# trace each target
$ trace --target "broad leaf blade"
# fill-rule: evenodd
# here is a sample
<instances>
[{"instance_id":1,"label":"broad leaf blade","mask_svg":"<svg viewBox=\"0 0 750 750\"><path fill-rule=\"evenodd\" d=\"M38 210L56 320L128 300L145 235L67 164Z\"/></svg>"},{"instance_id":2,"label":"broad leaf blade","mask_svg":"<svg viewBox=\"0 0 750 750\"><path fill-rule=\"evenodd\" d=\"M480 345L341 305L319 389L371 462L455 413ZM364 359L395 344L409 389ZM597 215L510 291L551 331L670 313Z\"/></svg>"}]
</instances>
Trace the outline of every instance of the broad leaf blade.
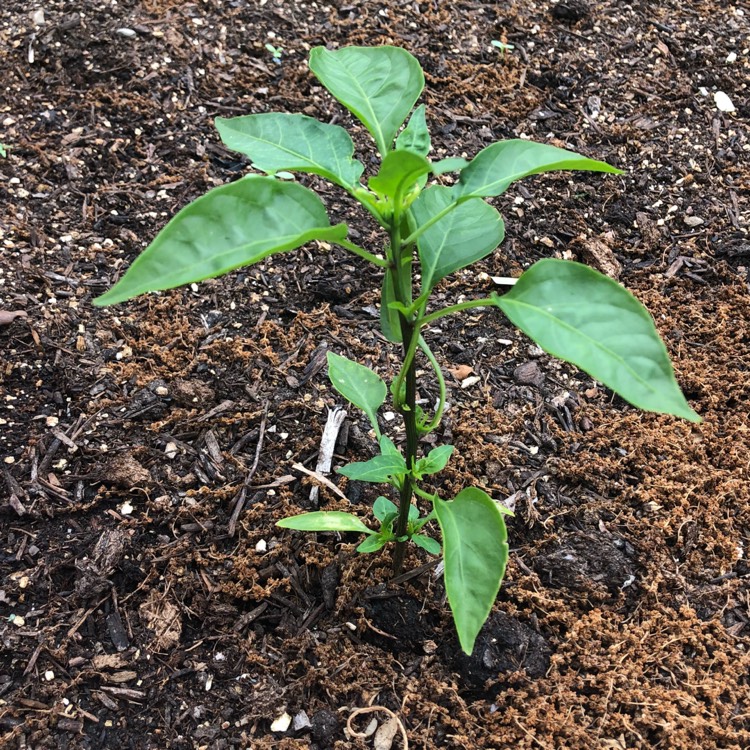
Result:
<instances>
[{"instance_id":1,"label":"broad leaf blade","mask_svg":"<svg viewBox=\"0 0 750 750\"><path fill-rule=\"evenodd\" d=\"M389 46L371 48L346 47L333 52L318 46L310 53L310 69L330 93L362 122L374 138L379 152L383 157L389 151L398 130L411 110L424 87L424 77L418 61L404 49Z\"/></svg>"},{"instance_id":2,"label":"broad leaf blade","mask_svg":"<svg viewBox=\"0 0 750 750\"><path fill-rule=\"evenodd\" d=\"M700 418L687 403L676 381L668 353L648 312L633 295L613 280L582 264L554 259L544 259L534 264L508 293L494 300L511 321L547 352L582 369L638 408L677 416L698 423Z\"/></svg>"},{"instance_id":3,"label":"broad leaf blade","mask_svg":"<svg viewBox=\"0 0 750 750\"><path fill-rule=\"evenodd\" d=\"M450 445L443 445L432 449L427 456L419 459L416 464L415 471L420 476L438 473L444 469L453 452L454 447Z\"/></svg>"},{"instance_id":4,"label":"broad leaf blade","mask_svg":"<svg viewBox=\"0 0 750 750\"><path fill-rule=\"evenodd\" d=\"M354 145L348 133L340 126L323 123L313 118L301 114L267 113L231 118L216 118L215 124L223 142L228 148L247 155L256 169L271 174L281 171L298 171L320 175L343 187L351 189L358 184L364 168L361 162L353 158Z\"/></svg>"},{"instance_id":5,"label":"broad leaf blade","mask_svg":"<svg viewBox=\"0 0 750 750\"><path fill-rule=\"evenodd\" d=\"M517 139L512 139L494 143L479 152L471 162L461 172L460 181L454 188L455 196L464 199L471 197L487 197L501 195L512 182L527 176L557 170L582 170L621 174L623 172L603 162L587 158L577 153L545 144Z\"/></svg>"},{"instance_id":6,"label":"broad leaf blade","mask_svg":"<svg viewBox=\"0 0 750 750\"><path fill-rule=\"evenodd\" d=\"M392 477L402 475L407 472L405 461L400 455L378 455L365 462L355 462L345 465L336 471L351 480L374 483L388 483Z\"/></svg>"},{"instance_id":7,"label":"broad leaf blade","mask_svg":"<svg viewBox=\"0 0 750 750\"><path fill-rule=\"evenodd\" d=\"M275 524L279 527L302 531L318 531L322 532L331 531L364 533L370 535L378 533L367 527L356 515L340 511L316 511L282 519Z\"/></svg>"},{"instance_id":8,"label":"broad leaf blade","mask_svg":"<svg viewBox=\"0 0 750 750\"><path fill-rule=\"evenodd\" d=\"M431 148L431 139L429 131L427 127L425 113L425 105L423 104L417 107L412 114L406 126L396 139L396 149L401 150L407 150L422 156L427 156Z\"/></svg>"},{"instance_id":9,"label":"broad leaf blade","mask_svg":"<svg viewBox=\"0 0 750 750\"><path fill-rule=\"evenodd\" d=\"M475 639L488 616L497 595L506 567L508 556L507 533L503 517L493 500L484 492L476 488L467 488L457 495L453 501L448 502L435 498L434 507L442 533L444 556L446 591L462 649L468 654L472 652Z\"/></svg>"},{"instance_id":10,"label":"broad leaf blade","mask_svg":"<svg viewBox=\"0 0 750 750\"><path fill-rule=\"evenodd\" d=\"M431 170L431 164L426 158L407 150L396 150L388 153L383 160L379 172L369 180L369 188L382 196L387 196L394 200L398 194L403 196L421 177L428 174Z\"/></svg>"},{"instance_id":11,"label":"broad leaf blade","mask_svg":"<svg viewBox=\"0 0 750 750\"><path fill-rule=\"evenodd\" d=\"M489 255L504 239L504 223L496 209L480 199L471 199L460 204L421 234L417 239L422 275L422 287L426 292L447 275ZM452 188L433 186L422 192L411 208L412 216L416 227L421 226L453 202Z\"/></svg>"},{"instance_id":12,"label":"broad leaf blade","mask_svg":"<svg viewBox=\"0 0 750 750\"><path fill-rule=\"evenodd\" d=\"M368 368L332 352L327 353L329 379L336 390L345 398L364 412L378 435L379 431L376 414L378 409L385 401L387 393L386 385L378 375Z\"/></svg>"},{"instance_id":13,"label":"broad leaf blade","mask_svg":"<svg viewBox=\"0 0 750 750\"><path fill-rule=\"evenodd\" d=\"M181 210L138 257L116 285L93 302L97 305L109 305L127 300L146 292L168 289L222 275L234 269L255 263L274 253L291 250L315 239L333 242L346 236L346 225L331 226L322 202L313 192L298 184L283 182L268 177L250 176L230 184L213 189Z\"/></svg>"},{"instance_id":14,"label":"broad leaf blade","mask_svg":"<svg viewBox=\"0 0 750 750\"><path fill-rule=\"evenodd\" d=\"M459 172L465 168L470 162L464 158L456 157L449 157L432 163L432 173L436 175L441 175L450 172Z\"/></svg>"}]
</instances>

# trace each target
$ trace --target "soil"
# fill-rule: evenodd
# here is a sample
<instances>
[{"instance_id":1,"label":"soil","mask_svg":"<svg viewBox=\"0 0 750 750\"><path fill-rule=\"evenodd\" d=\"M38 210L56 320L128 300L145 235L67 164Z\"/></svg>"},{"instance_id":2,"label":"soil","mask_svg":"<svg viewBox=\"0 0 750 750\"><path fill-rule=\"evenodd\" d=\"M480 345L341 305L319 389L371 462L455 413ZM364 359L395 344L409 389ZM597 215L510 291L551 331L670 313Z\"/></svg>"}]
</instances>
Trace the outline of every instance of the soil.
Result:
<instances>
[{"instance_id":1,"label":"soil","mask_svg":"<svg viewBox=\"0 0 750 750\"><path fill-rule=\"evenodd\" d=\"M373 748L376 737L358 738L345 727L354 710L378 705L396 713L412 748L738 749L750 747L750 442L748 85L749 9L710 0L647 2L362 2L123 0L4 0L0 13L2 51L0 209L0 536L1 564L0 743L11 748ZM317 504L310 501L311 480L291 466L314 467L327 411L341 401L327 383L322 352L332 349L394 375L397 357L377 329L378 274L342 250L312 246L217 280L101 310L90 301L111 285L172 214L193 198L246 172L247 162L220 146L212 118L280 109L353 125L306 70L310 46L385 43L406 46L423 64L435 156L472 155L496 138L529 137L569 147L626 169L623 177L566 174L527 179L496 201L506 218L508 239L489 259L444 281L437 293L445 302L494 290L493 276L515 275L543 255L581 259L617 277L649 307L667 344L682 388L704 421L700 426L633 410L586 376L545 356L499 315L481 311L447 319L428 336L449 375L449 412L435 440L456 444L456 457L434 486L446 497L473 483L515 507L508 575L472 658L460 654L433 557L413 549L402 577L390 583L389 553L357 556L355 537L281 532L274 521L312 506L368 512L377 490L331 476L348 499L321 486ZM360 243L377 252L378 234L340 195L316 180L303 181L321 190L334 218L349 220ZM372 455L373 443L360 414L350 411L334 465ZM353 730L388 721L385 711L354 717ZM719 111L714 93L728 94L736 110ZM355 129L359 155L373 153L361 129ZM434 403L437 387L425 377L420 395ZM285 713L294 720L284 732L274 722ZM494 38L514 46L503 53L489 44ZM278 63L265 44L283 48Z\"/></svg>"}]
</instances>

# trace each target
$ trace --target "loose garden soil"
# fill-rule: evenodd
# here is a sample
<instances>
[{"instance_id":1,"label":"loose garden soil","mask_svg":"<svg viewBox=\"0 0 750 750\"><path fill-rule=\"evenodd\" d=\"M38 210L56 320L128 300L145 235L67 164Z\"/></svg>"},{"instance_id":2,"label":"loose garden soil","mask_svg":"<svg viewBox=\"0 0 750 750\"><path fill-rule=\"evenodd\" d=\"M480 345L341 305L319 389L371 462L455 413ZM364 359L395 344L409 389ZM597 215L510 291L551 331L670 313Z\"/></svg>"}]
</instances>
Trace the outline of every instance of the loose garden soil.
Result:
<instances>
[{"instance_id":1,"label":"loose garden soil","mask_svg":"<svg viewBox=\"0 0 750 750\"><path fill-rule=\"evenodd\" d=\"M356 708L385 707L399 718L411 748L737 749L750 747L750 344L747 229L749 8L714 0L507 2L287 2L279 0L4 0L0 13L0 140L8 152L0 161L0 616L0 744L14 748L402 748L402 738L356 737L345 726ZM515 275L544 255L583 260L619 279L648 306L670 350L681 385L703 424L638 412L574 369L545 356L494 311L447 318L427 334L448 374L450 407L436 440L456 444L456 458L434 484L445 498L473 483L514 507L508 575L472 658L460 653L434 559L414 549L402 576L390 582L389 554L357 556L357 537L281 532L274 521L313 506L367 512L378 490L330 476L346 497L321 486L318 501L309 500L314 481L292 465L314 469L327 411L342 402L326 381L324 352L336 350L393 376L398 358L377 327L379 274L343 250L315 245L216 280L103 310L92 307L172 214L204 191L245 174L248 162L220 146L212 118L281 109L354 126L306 69L312 45L387 44L409 48L427 71L426 104L436 155L472 155L496 138L527 137L563 145L624 168L626 175L563 174L525 180L496 201L506 218L508 238L492 257L442 283L437 301L484 295L496 288L492 277ZM350 221L357 242L377 252L380 235L338 192L304 178L322 191L333 217ZM334 464L372 456L374 443L360 414L350 408ZM388 724L386 711L356 715L351 729ZM437 389L426 373L419 395L433 404ZM354 127L359 156L373 153L362 129ZM717 108L716 92L730 96L734 112ZM514 46L503 53L489 44L494 38ZM283 49L276 62L265 44ZM386 429L399 440L396 419Z\"/></svg>"}]
</instances>

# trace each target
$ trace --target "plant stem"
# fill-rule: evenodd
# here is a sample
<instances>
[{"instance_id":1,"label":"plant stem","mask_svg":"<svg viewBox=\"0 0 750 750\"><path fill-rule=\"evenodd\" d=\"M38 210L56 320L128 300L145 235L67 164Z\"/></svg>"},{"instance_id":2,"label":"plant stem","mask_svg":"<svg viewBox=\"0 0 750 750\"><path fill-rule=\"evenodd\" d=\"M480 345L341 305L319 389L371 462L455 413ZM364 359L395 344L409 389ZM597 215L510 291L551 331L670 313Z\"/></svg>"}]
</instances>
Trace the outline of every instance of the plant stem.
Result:
<instances>
[{"instance_id":1,"label":"plant stem","mask_svg":"<svg viewBox=\"0 0 750 750\"><path fill-rule=\"evenodd\" d=\"M495 299L499 296L494 293L492 297L470 300L449 306L436 311L425 316L420 321L420 328L428 325L438 319L463 310L479 307L491 307L495 305Z\"/></svg>"},{"instance_id":2,"label":"plant stem","mask_svg":"<svg viewBox=\"0 0 750 750\"><path fill-rule=\"evenodd\" d=\"M389 264L387 260L378 257L372 254L355 244L345 239L336 240L335 243L368 261L382 268L387 268Z\"/></svg>"},{"instance_id":3,"label":"plant stem","mask_svg":"<svg viewBox=\"0 0 750 750\"><path fill-rule=\"evenodd\" d=\"M398 378L399 383L404 382L404 400L400 400L400 392L396 396L396 403L404 420L406 435L406 465L409 471L405 476L400 490L399 509L395 532L397 538L403 538L406 534L414 482L411 472L416 462L418 446L418 437L416 407L416 365L414 353L419 337L419 325L414 321L413 314L407 315L400 311L399 317L404 357L404 362ZM405 250L409 252L410 245L401 241L401 213L402 197L399 192L394 199L394 210L390 230L391 256L394 263L394 288L396 299L408 308L412 301L411 257L407 259L402 257ZM393 573L396 577L401 571L406 551L406 541L397 541L393 558Z\"/></svg>"},{"instance_id":4,"label":"plant stem","mask_svg":"<svg viewBox=\"0 0 750 750\"><path fill-rule=\"evenodd\" d=\"M405 423L406 439L406 465L411 470L416 462L418 446L418 438L416 408L416 363L413 357L407 367L405 378L405 398L400 410ZM411 473L406 473L400 492L399 512L395 534L397 538L402 538L407 532L408 517L413 491L413 478ZM413 323L406 321L402 316L401 321L401 330L405 355L411 345L412 338L420 336ZM406 542L397 540L393 560L393 573L395 577L400 574L406 551Z\"/></svg>"}]
</instances>

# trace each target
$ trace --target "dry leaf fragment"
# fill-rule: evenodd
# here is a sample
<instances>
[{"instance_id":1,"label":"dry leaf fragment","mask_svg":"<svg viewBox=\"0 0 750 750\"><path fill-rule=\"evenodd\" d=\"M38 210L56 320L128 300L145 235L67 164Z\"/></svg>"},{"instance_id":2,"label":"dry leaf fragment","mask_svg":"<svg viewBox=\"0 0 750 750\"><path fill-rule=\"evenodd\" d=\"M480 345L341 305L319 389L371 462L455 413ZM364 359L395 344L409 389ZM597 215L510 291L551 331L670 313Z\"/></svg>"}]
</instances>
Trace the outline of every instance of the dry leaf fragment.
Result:
<instances>
[{"instance_id":1,"label":"dry leaf fragment","mask_svg":"<svg viewBox=\"0 0 750 750\"><path fill-rule=\"evenodd\" d=\"M447 368L453 377L458 381L462 381L472 374L473 368L469 365L458 365L452 368Z\"/></svg>"}]
</instances>

